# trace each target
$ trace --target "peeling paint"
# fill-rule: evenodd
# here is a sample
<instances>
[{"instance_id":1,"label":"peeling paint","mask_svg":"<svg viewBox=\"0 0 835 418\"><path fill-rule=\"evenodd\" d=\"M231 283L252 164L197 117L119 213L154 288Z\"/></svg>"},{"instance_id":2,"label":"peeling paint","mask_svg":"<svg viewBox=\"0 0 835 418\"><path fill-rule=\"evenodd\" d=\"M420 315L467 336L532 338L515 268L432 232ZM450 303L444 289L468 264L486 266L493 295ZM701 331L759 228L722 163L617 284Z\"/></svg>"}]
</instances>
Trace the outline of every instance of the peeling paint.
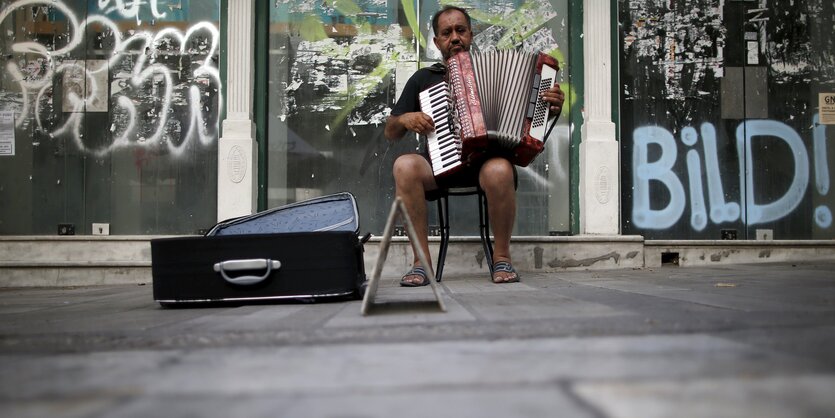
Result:
<instances>
[{"instance_id":1,"label":"peeling paint","mask_svg":"<svg viewBox=\"0 0 835 418\"><path fill-rule=\"evenodd\" d=\"M541 269L543 266L543 259L544 249L538 246L534 248L534 265L535 269Z\"/></svg>"},{"instance_id":2,"label":"peeling paint","mask_svg":"<svg viewBox=\"0 0 835 418\"><path fill-rule=\"evenodd\" d=\"M629 20L623 28L623 53L638 62L647 64L641 77L648 79L658 76L663 77L665 89L664 98L682 101L693 92L698 91L707 71L712 72L714 77L721 77L723 72L725 38L727 33L722 20L723 1L711 0L680 2L661 2L654 0L634 0L629 2ZM651 92L636 89L623 92L630 99L635 99ZM689 73L687 78L683 77L685 70ZM688 85L684 85L685 79Z\"/></svg>"},{"instance_id":3,"label":"peeling paint","mask_svg":"<svg viewBox=\"0 0 835 418\"><path fill-rule=\"evenodd\" d=\"M722 258L727 258L730 254L729 250L725 250L715 253L710 256L711 261L716 262L721 261Z\"/></svg>"},{"instance_id":4,"label":"peeling paint","mask_svg":"<svg viewBox=\"0 0 835 418\"><path fill-rule=\"evenodd\" d=\"M349 126L380 125L388 115L389 109L385 101L377 99L383 92L376 91L382 84L384 77L395 69L398 60L415 60L414 51L404 36L399 26L392 25L383 31L363 33L348 41L341 41L331 38L315 41L300 41L296 57L290 69L290 85L286 90L288 97L287 117L306 112L326 112L332 110L346 110L341 115L343 119L353 112L349 120ZM316 91L316 100L306 100L302 87Z\"/></svg>"},{"instance_id":5,"label":"peeling paint","mask_svg":"<svg viewBox=\"0 0 835 418\"><path fill-rule=\"evenodd\" d=\"M475 259L479 267L480 268L484 268L484 262L486 258L484 253L483 250L479 250L475 255Z\"/></svg>"},{"instance_id":6,"label":"peeling paint","mask_svg":"<svg viewBox=\"0 0 835 418\"><path fill-rule=\"evenodd\" d=\"M710 260L714 262L718 262L722 260L723 258L727 258L732 254L740 252L737 250L723 250L718 252L717 252L710 255Z\"/></svg>"},{"instance_id":7,"label":"peeling paint","mask_svg":"<svg viewBox=\"0 0 835 418\"><path fill-rule=\"evenodd\" d=\"M596 257L576 260L570 259L565 259L561 260L555 259L548 263L548 266L554 268L565 268L584 267L591 266L599 262L611 259L617 264L620 258L620 254L617 252L610 252L610 253Z\"/></svg>"}]
</instances>

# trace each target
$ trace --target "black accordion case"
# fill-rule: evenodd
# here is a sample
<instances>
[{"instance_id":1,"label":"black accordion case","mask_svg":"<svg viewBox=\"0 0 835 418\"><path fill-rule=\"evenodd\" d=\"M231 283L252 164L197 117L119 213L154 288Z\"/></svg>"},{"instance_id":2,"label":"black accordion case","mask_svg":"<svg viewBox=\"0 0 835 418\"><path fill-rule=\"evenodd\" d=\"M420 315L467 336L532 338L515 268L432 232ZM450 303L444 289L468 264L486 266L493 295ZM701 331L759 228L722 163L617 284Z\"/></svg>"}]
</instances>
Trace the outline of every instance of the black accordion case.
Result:
<instances>
[{"instance_id":1,"label":"black accordion case","mask_svg":"<svg viewBox=\"0 0 835 418\"><path fill-rule=\"evenodd\" d=\"M366 281L363 254L363 243L359 236L358 210L354 196L349 193L340 193L303 201L219 223L204 236L164 238L151 240L153 288L154 300L164 306L187 306L196 304L261 302L288 299L314 300L340 298L360 298Z\"/></svg>"}]
</instances>

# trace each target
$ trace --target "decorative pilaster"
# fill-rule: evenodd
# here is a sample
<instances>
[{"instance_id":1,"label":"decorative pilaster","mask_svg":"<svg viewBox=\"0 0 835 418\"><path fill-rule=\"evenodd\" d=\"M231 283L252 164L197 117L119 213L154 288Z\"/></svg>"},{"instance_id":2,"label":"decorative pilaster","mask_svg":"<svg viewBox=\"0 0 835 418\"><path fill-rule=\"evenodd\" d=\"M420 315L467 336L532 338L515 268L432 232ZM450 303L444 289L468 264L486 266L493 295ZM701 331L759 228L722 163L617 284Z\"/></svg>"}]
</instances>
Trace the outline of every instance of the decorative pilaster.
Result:
<instances>
[{"instance_id":1,"label":"decorative pilaster","mask_svg":"<svg viewBox=\"0 0 835 418\"><path fill-rule=\"evenodd\" d=\"M580 145L580 234L619 234L620 190L619 144L616 139L616 127L611 118L611 73L612 69L610 36L611 32L610 11L610 0L584 0L583 29L584 36L585 118L581 131L582 141Z\"/></svg>"},{"instance_id":2,"label":"decorative pilaster","mask_svg":"<svg viewBox=\"0 0 835 418\"><path fill-rule=\"evenodd\" d=\"M223 29L228 35L226 99L227 114L222 126L222 136L219 140L218 149L218 176L217 217L218 221L254 213L257 209L257 185L258 161L255 125L252 119L254 69L252 65L253 59L254 29L254 0L228 0L228 28Z\"/></svg>"}]
</instances>

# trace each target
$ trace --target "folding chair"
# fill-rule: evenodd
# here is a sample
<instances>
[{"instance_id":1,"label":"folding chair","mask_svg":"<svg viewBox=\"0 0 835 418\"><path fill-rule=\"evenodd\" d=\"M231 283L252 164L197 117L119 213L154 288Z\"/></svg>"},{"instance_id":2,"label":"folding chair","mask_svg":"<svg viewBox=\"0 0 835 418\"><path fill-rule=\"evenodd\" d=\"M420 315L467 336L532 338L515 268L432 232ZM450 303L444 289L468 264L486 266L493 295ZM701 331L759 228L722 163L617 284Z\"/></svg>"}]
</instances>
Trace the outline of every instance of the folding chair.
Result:
<instances>
[{"instance_id":1,"label":"folding chair","mask_svg":"<svg viewBox=\"0 0 835 418\"><path fill-rule=\"evenodd\" d=\"M489 223L489 218L487 200L483 190L479 187L475 187L454 188L446 189L437 199L441 239L437 261L437 266L435 271L435 275L438 282L442 280L443 270L450 237L449 212L449 196L458 196L477 195L479 200L479 223L481 239L485 255L486 260L492 276L493 270L493 251L492 242L490 238Z\"/></svg>"}]
</instances>

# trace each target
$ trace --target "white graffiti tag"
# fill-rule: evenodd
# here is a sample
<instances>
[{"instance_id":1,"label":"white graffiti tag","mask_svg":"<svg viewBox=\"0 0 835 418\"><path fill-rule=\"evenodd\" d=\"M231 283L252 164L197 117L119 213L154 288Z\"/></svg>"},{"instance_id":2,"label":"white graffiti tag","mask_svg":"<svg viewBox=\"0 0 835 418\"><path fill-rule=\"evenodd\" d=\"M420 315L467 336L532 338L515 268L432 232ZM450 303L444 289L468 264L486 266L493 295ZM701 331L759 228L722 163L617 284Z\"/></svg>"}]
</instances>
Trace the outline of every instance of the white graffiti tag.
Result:
<instances>
[{"instance_id":1,"label":"white graffiti tag","mask_svg":"<svg viewBox=\"0 0 835 418\"><path fill-rule=\"evenodd\" d=\"M716 129L711 123L703 123L700 128L704 166L697 150L692 148L687 151L686 161L691 213L690 226L697 231L704 230L709 220L716 224L741 220L750 226L764 224L782 219L791 214L807 196L811 174L809 152L800 135L791 127L780 121L768 120L748 120L738 125L735 135L739 172L740 202L726 202L718 160ZM682 181L674 170L678 157L678 146L672 133L662 127L648 126L634 130L632 159L633 187L632 221L637 228L657 230L667 229L677 224L686 208L687 196ZM790 181L782 195L763 203L761 188L755 181L755 173L768 170L764 163L756 159L753 150L757 148L757 142L765 139L778 140L790 150L783 159L787 167L792 167ZM818 125L818 116L814 115L811 141L813 154L815 189L820 196L827 195L830 183L826 144L826 125ZM832 225L832 213L827 205L817 205L813 214L817 227L828 228ZM652 209L651 202L657 201L652 194L651 182L664 187L669 197L664 208ZM695 128L688 127L681 130L681 142L688 147L695 147L700 137ZM660 157L650 163L650 145L660 151ZM707 183L708 207L704 203L703 168Z\"/></svg>"},{"instance_id":2,"label":"white graffiti tag","mask_svg":"<svg viewBox=\"0 0 835 418\"><path fill-rule=\"evenodd\" d=\"M126 2L119 0L99 0L100 14L90 14L81 23L70 7L60 1L22 0L9 5L0 12L0 25L19 10L51 8L52 15L63 15L65 43L60 47L27 40L11 44L10 51L21 59L10 59L5 69L21 90L20 116L16 118L18 126L33 120L39 131L51 137L69 137L80 150L96 155L105 155L121 147L134 146L164 148L172 155L180 155L190 146L211 144L216 141L222 102L221 82L216 57L219 46L219 31L212 22L200 22L192 25L184 31L169 26L158 30L121 30L120 25L104 15L114 12L125 18L138 18L141 5L148 4L152 17L161 18L166 14L158 11L157 0ZM110 130L104 129L109 140L94 146L86 145L83 135L85 121L91 112L108 112ZM97 42L95 59L80 60L75 57L88 55L86 48ZM60 109L52 108L57 95L62 99Z\"/></svg>"},{"instance_id":3,"label":"white graffiti tag","mask_svg":"<svg viewBox=\"0 0 835 418\"><path fill-rule=\"evenodd\" d=\"M129 9L122 0L115 0L115 5L109 9L106 8L110 4L110 0L98 0L98 7L106 14L114 10L125 17L138 17L139 13L139 9L142 3L140 0L133 0ZM161 18L167 14L158 12L158 7L157 0L150 0L149 4L150 4L152 16L156 18Z\"/></svg>"}]
</instances>

